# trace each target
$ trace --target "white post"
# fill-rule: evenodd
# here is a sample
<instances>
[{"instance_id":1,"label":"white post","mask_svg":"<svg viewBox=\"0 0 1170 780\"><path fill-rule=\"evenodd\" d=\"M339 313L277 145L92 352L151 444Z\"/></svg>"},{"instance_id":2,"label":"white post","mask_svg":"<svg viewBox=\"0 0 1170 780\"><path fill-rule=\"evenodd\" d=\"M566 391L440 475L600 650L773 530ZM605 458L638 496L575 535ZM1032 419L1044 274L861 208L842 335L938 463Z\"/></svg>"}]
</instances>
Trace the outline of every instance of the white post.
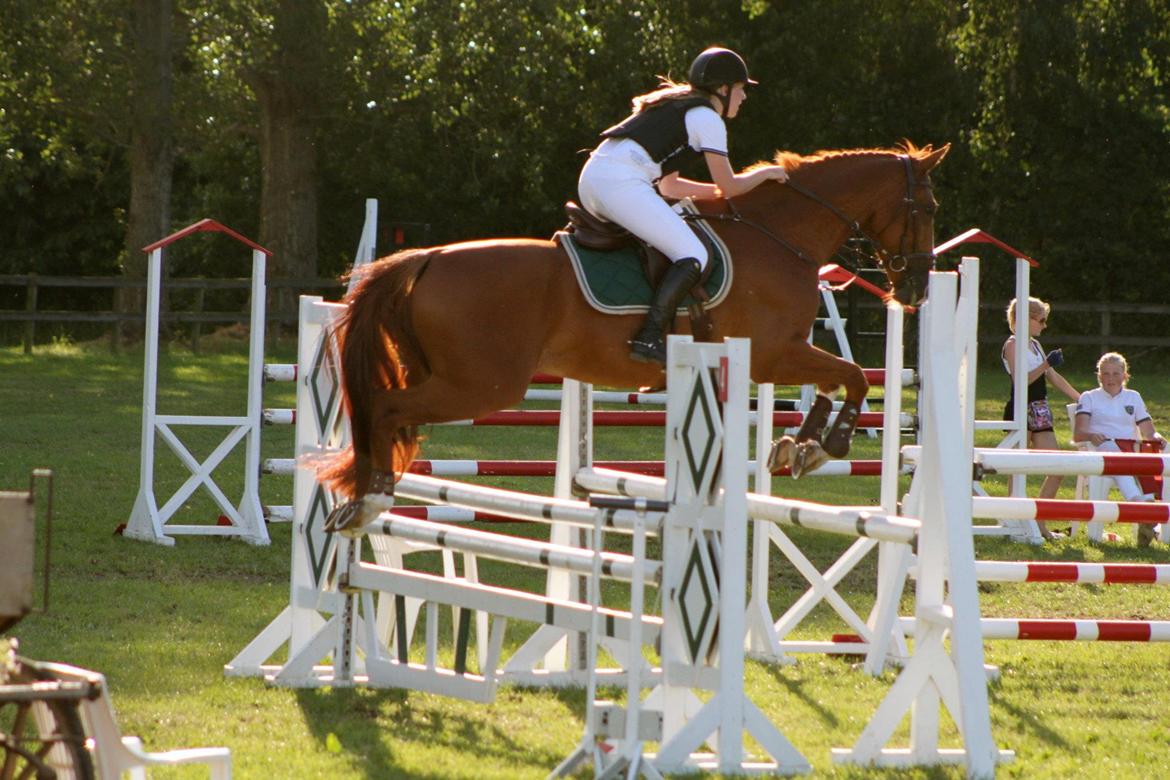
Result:
<instances>
[{"instance_id":1,"label":"white post","mask_svg":"<svg viewBox=\"0 0 1170 780\"><path fill-rule=\"evenodd\" d=\"M163 247L157 247L149 253L148 260L146 313L145 311L143 403L139 491L124 533L128 537L170 546L174 546L174 539L164 534L154 491L155 430L157 409L158 347L160 312L161 260Z\"/></svg>"},{"instance_id":2,"label":"white post","mask_svg":"<svg viewBox=\"0 0 1170 780\"><path fill-rule=\"evenodd\" d=\"M573 480L581 468L592 464L592 385L565 378L562 388L561 410L557 441L557 462L553 496L559 498L573 498ZM556 672L574 671L588 673L587 649L584 635L554 626L545 625L538 628L517 652L506 671L516 671L530 659L538 659L545 671ZM585 594L582 590L583 578L567 571L550 569L546 579L546 596L555 599L581 601ZM582 531L564 523L552 523L549 541L555 544L582 547Z\"/></svg>"},{"instance_id":3,"label":"white post","mask_svg":"<svg viewBox=\"0 0 1170 780\"><path fill-rule=\"evenodd\" d=\"M979 308L979 288L981 276L981 264L977 257L964 256L959 266L960 282L960 294L956 317L956 338L961 339L963 344L960 354L960 411L962 416L964 435L963 445L965 450L973 450L974 446L978 340Z\"/></svg>"},{"instance_id":4,"label":"white post","mask_svg":"<svg viewBox=\"0 0 1170 780\"><path fill-rule=\"evenodd\" d=\"M334 502L328 491L316 481L313 469L308 466L295 469L289 596L289 606L268 624L225 668L225 676L280 676L283 684L298 685L312 684L333 670L315 664L328 653L336 631L325 631L326 621L321 613L339 613L341 605L336 591L329 586L328 578L336 552L336 536L323 532L324 521ZM328 328L344 309L344 305L326 303L318 296L301 296L299 307L298 346L296 373L295 456L298 461L318 455L328 448L339 448L346 438L345 417L340 414L339 380L334 352L325 336ZM289 663L282 666L268 663L287 642Z\"/></svg>"},{"instance_id":5,"label":"white post","mask_svg":"<svg viewBox=\"0 0 1170 780\"><path fill-rule=\"evenodd\" d=\"M653 768L662 773L703 770L735 774L744 773L743 736L748 732L776 763L750 765L754 770L786 773L810 771L807 761L745 695L743 689L746 588L743 570L746 560L749 341L727 338L722 345L693 344L688 337L671 336L668 341L668 396L665 457L667 498L672 504L662 531L663 565L662 693L663 735ZM716 695L701 704L691 689L710 687L715 680ZM715 762L693 752L706 742L717 749ZM718 369L719 383L712 381L712 369ZM718 639L714 617L718 613Z\"/></svg>"},{"instance_id":6,"label":"white post","mask_svg":"<svg viewBox=\"0 0 1170 780\"><path fill-rule=\"evenodd\" d=\"M1015 348L1013 368L1013 382L1014 398L1012 431L1004 445L1020 449L1028 449L1027 408L1027 394L1028 382L1027 357L1030 351L1030 332L1029 328L1030 266L1027 259L1018 256L1015 260L1016 271ZM1035 520L1005 521L1004 526L1013 529L1013 537L1036 544L1043 543ZM1015 475L1010 478L1009 495L1027 497L1027 476Z\"/></svg>"},{"instance_id":7,"label":"white post","mask_svg":"<svg viewBox=\"0 0 1170 780\"><path fill-rule=\"evenodd\" d=\"M957 275L933 272L930 281L930 299L922 309L921 438L923 451L907 501L907 513L918 516L922 524L919 539L919 574L916 596L916 637L913 657L900 675L851 750L834 750L834 760L865 765L895 766L964 763L969 777L992 778L998 760L1009 760L1011 753L997 751L991 733L971 526L972 498L967 488L973 453L966 449L960 410L960 362L957 356L966 334L955 332ZM939 748L940 704L944 704L961 733L963 748ZM906 713L910 713L910 749L884 748Z\"/></svg>"},{"instance_id":8,"label":"white post","mask_svg":"<svg viewBox=\"0 0 1170 780\"><path fill-rule=\"evenodd\" d=\"M269 544L269 537L259 494L259 483L261 471L260 442L262 426L264 347L266 316L266 256L264 252L253 248L252 257L252 273L248 378L247 415L249 426L246 436L244 487L238 510L241 520L241 535L244 540L254 544Z\"/></svg>"},{"instance_id":9,"label":"white post","mask_svg":"<svg viewBox=\"0 0 1170 780\"><path fill-rule=\"evenodd\" d=\"M864 671L872 676L881 675L892 652L899 657L907 656L907 649L897 624L898 608L905 585L912 552L908 545L880 541L878 548L878 577L875 602L868 621L872 636L864 665ZM887 318L886 327L885 373L880 490L881 511L890 515L898 514L901 431L899 423L902 406L902 386L904 319L904 308L893 300L886 303Z\"/></svg>"},{"instance_id":10,"label":"white post","mask_svg":"<svg viewBox=\"0 0 1170 780\"><path fill-rule=\"evenodd\" d=\"M748 481L746 465L748 458L748 383L743 376L731 377L730 364L743 367L750 364L750 342L745 339L726 340L728 371L721 371L724 436L722 451L722 476L723 488L721 577L719 583L720 603L719 666L720 695L725 697L718 738L719 770L726 773L740 772L743 756L743 733L745 725L744 655L746 580L739 572L747 552L747 503ZM760 414L767 415L771 410L760 410ZM737 432L728 437L727 431Z\"/></svg>"},{"instance_id":11,"label":"white post","mask_svg":"<svg viewBox=\"0 0 1170 780\"><path fill-rule=\"evenodd\" d=\"M373 262L376 257L376 246L378 215L378 200L370 198L365 200L365 219L358 247L356 251L351 271L355 271L363 266ZM351 274L347 289L347 293L351 291L359 278L357 274Z\"/></svg>"},{"instance_id":12,"label":"white post","mask_svg":"<svg viewBox=\"0 0 1170 780\"><path fill-rule=\"evenodd\" d=\"M745 644L751 654L774 663L790 664L795 661L783 652L773 625L774 621L769 602L769 581L771 537L770 532L773 524L768 521L752 520L753 534L751 557L751 572L752 582L746 629L747 634ZM762 383L757 386L757 412L755 434L755 465L753 489L756 494L771 495L772 481L767 462L771 447L773 427L774 383Z\"/></svg>"}]
</instances>

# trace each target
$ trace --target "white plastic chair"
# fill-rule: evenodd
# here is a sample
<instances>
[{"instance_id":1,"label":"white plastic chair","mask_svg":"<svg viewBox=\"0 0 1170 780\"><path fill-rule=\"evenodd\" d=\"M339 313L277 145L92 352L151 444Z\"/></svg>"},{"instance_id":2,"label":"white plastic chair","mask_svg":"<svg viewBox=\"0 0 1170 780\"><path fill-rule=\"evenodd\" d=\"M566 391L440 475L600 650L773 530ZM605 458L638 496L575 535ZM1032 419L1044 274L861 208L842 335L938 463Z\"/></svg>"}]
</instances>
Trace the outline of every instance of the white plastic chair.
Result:
<instances>
[{"instance_id":1,"label":"white plastic chair","mask_svg":"<svg viewBox=\"0 0 1170 780\"><path fill-rule=\"evenodd\" d=\"M1106 500L1113 486L1112 480L1107 477L1078 475L1075 491L1075 499L1080 500ZM1086 534L1090 540L1100 542L1103 537L1104 522L1092 521L1087 523L1075 522L1070 524L1070 538L1078 533L1082 525L1086 525ZM1066 404L1066 411L1070 424L1070 430L1075 436L1077 402ZM1095 449L1091 443L1072 441L1073 446L1078 450L1091 452Z\"/></svg>"},{"instance_id":2,"label":"white plastic chair","mask_svg":"<svg viewBox=\"0 0 1170 780\"><path fill-rule=\"evenodd\" d=\"M1115 484L1112 478L1103 476L1092 476L1078 475L1075 491L1075 498L1079 500L1107 500ZM1104 534L1104 523L1100 521L1091 521L1085 524L1087 537L1093 541L1101 542ZM1068 403L1066 409L1072 431L1075 435L1077 403ZM1162 496L1157 496L1157 500L1164 502L1170 500L1170 480L1163 479ZM1091 442L1074 442L1072 446L1081 451L1096 451ZM1167 540L1170 526L1163 524L1155 528L1162 540ZM1076 522L1070 524L1070 537L1077 533L1082 523ZM1135 428L1133 436L1137 441L1141 439L1140 431Z\"/></svg>"},{"instance_id":3,"label":"white plastic chair","mask_svg":"<svg viewBox=\"0 0 1170 780\"><path fill-rule=\"evenodd\" d=\"M95 687L97 694L89 699L82 699L79 703L87 739L87 745L91 751L97 775L105 780L113 780L128 772L131 780L145 780L147 766L173 766L185 764L203 763L209 766L211 780L231 780L231 760L230 749L222 747L182 749L163 752L148 752L143 749L141 740L135 736L123 736L117 724L104 675L87 670L62 664L42 664L60 679L86 682Z\"/></svg>"}]
</instances>

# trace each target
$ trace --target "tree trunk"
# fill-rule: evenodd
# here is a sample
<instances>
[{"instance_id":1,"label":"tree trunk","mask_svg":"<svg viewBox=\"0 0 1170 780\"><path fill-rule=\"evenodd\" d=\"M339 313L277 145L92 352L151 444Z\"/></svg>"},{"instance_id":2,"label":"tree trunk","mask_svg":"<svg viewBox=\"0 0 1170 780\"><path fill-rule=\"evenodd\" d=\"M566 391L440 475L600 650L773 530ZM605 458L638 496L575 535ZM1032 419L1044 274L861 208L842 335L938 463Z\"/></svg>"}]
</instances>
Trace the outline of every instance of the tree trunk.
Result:
<instances>
[{"instance_id":1,"label":"tree trunk","mask_svg":"<svg viewBox=\"0 0 1170 780\"><path fill-rule=\"evenodd\" d=\"M317 139L322 41L326 24L323 5L292 0L281 0L274 26L275 52L267 67L255 70L249 80L261 108L260 145L262 168L260 243L274 253L270 260L271 278L314 278L317 274L318 214ZM296 303L293 291L285 290L270 296L274 309L269 318L270 322L285 319L295 323Z\"/></svg>"},{"instance_id":2,"label":"tree trunk","mask_svg":"<svg viewBox=\"0 0 1170 780\"><path fill-rule=\"evenodd\" d=\"M142 247L167 235L171 226L170 206L173 165L172 90L172 0L134 0L133 41L133 92L131 100L132 122L129 156L131 188L123 273L129 279L145 278L147 262ZM117 290L116 309L119 313L138 314L144 311L145 291L139 288ZM115 326L112 344L117 348L119 341L119 327ZM141 327L129 329L137 335Z\"/></svg>"}]
</instances>

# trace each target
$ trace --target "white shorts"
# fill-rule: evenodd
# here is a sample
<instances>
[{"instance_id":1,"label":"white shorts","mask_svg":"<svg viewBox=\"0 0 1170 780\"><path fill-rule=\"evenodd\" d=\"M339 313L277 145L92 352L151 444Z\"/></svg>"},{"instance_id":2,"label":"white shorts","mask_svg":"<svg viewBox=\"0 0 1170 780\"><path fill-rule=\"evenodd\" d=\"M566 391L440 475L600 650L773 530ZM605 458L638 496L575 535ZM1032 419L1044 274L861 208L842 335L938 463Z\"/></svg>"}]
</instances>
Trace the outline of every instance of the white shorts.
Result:
<instances>
[{"instance_id":1,"label":"white shorts","mask_svg":"<svg viewBox=\"0 0 1170 780\"><path fill-rule=\"evenodd\" d=\"M706 248L678 213L671 208L653 187L653 170L657 168L637 143L628 139L612 144L610 138L590 156L579 177L578 190L582 205L596 216L618 224L664 253L672 261L694 257L704 269L709 259Z\"/></svg>"}]
</instances>

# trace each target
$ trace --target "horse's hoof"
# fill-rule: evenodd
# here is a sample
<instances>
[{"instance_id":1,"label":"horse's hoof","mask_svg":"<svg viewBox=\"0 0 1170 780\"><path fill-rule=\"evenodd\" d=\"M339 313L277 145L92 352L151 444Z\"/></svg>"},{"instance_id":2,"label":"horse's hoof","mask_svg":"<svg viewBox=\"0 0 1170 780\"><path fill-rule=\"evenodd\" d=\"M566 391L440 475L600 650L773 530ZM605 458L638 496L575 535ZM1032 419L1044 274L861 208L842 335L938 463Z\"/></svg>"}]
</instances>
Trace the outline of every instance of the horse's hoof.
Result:
<instances>
[{"instance_id":1,"label":"horse's hoof","mask_svg":"<svg viewBox=\"0 0 1170 780\"><path fill-rule=\"evenodd\" d=\"M367 494L361 498L345 502L334 507L326 518L324 530L329 533L338 533L353 537L359 535L362 528L375 520L382 512L393 508L394 496L384 494Z\"/></svg>"},{"instance_id":2,"label":"horse's hoof","mask_svg":"<svg viewBox=\"0 0 1170 780\"><path fill-rule=\"evenodd\" d=\"M325 533L335 533L345 531L355 524L355 520L359 517L362 503L360 499L348 501L335 505L326 518L324 525Z\"/></svg>"},{"instance_id":3,"label":"horse's hoof","mask_svg":"<svg viewBox=\"0 0 1170 780\"><path fill-rule=\"evenodd\" d=\"M794 479L818 468L829 460L829 456L817 441L810 440L797 445L792 467L792 475Z\"/></svg>"},{"instance_id":4,"label":"horse's hoof","mask_svg":"<svg viewBox=\"0 0 1170 780\"><path fill-rule=\"evenodd\" d=\"M780 473L786 468L792 466L796 450L796 441L790 436L783 436L773 442L767 461L767 467L772 476Z\"/></svg>"}]
</instances>

